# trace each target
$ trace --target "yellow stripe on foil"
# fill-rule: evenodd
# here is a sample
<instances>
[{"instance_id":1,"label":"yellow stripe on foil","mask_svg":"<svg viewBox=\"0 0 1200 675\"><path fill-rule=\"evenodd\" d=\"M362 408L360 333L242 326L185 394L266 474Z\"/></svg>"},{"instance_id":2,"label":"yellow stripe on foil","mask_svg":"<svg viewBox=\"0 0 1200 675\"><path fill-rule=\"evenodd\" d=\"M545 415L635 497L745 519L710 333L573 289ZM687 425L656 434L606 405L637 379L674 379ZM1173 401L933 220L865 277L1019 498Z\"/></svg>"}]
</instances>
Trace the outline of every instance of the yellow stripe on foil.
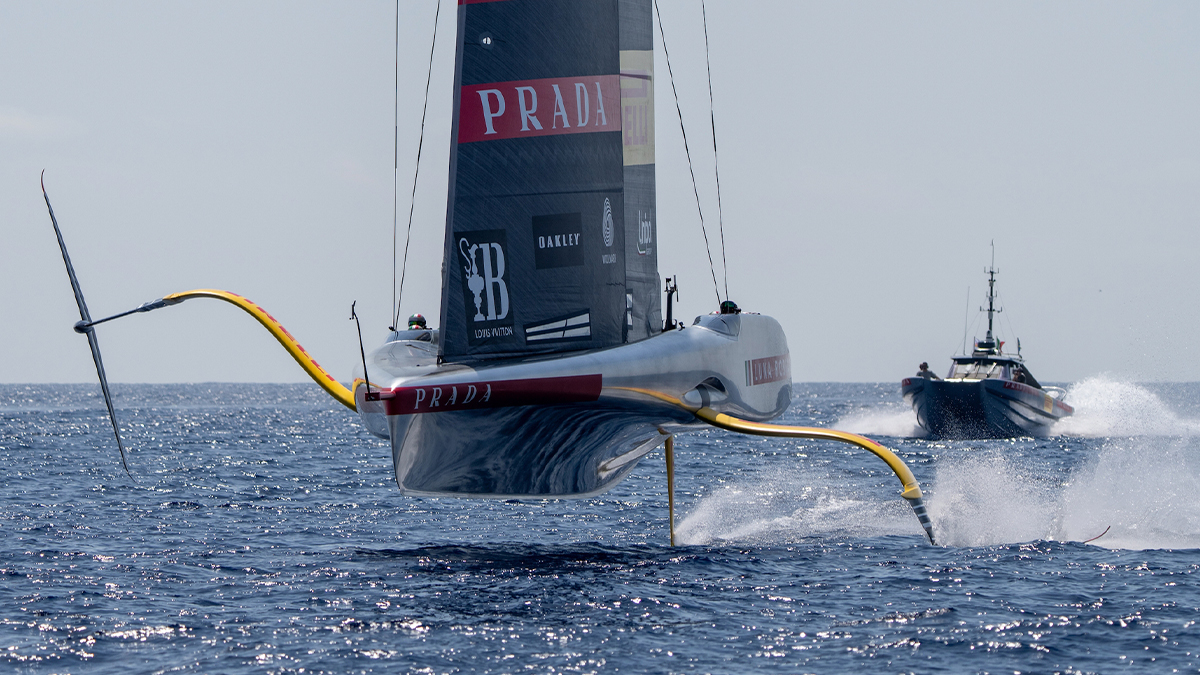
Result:
<instances>
[{"instance_id":1,"label":"yellow stripe on foil","mask_svg":"<svg viewBox=\"0 0 1200 675\"><path fill-rule=\"evenodd\" d=\"M915 476L897 455L885 447L865 437L832 429L789 426L753 422L733 417L706 407L695 408L687 405L677 398L651 390L636 388L614 387L618 389L640 393L685 408L702 420L716 427L748 434L764 436L832 440L852 444L872 452L888 465L903 485L902 497L909 500L922 499L922 493Z\"/></svg>"},{"instance_id":2,"label":"yellow stripe on foil","mask_svg":"<svg viewBox=\"0 0 1200 675\"><path fill-rule=\"evenodd\" d=\"M357 410L353 393L338 381L315 361L289 332L273 317L258 305L246 298L231 292L213 289L197 289L164 296L163 300L173 304L195 298L215 298L237 306L252 316L269 331L311 378L336 400L352 410Z\"/></svg>"}]
</instances>

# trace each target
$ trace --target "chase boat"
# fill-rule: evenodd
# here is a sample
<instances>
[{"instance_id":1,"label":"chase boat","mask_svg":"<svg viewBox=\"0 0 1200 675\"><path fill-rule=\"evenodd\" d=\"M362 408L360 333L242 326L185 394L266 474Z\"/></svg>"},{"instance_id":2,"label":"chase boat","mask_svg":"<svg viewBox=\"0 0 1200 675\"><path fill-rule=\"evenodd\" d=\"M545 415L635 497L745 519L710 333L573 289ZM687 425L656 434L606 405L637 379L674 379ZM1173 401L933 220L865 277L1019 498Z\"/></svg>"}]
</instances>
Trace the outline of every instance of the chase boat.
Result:
<instances>
[{"instance_id":1,"label":"chase boat","mask_svg":"<svg viewBox=\"0 0 1200 675\"><path fill-rule=\"evenodd\" d=\"M1073 408L1065 402L1065 389L1041 385L1029 370L1019 353L1015 355L1002 353L1004 342L994 338L993 329L994 301L995 268L989 268L988 329L985 339L975 341L971 355L955 356L946 378L942 379L928 371L901 381L903 399L912 406L921 427L933 437L953 439L1003 438L1046 435L1053 422L1073 414Z\"/></svg>"}]
</instances>

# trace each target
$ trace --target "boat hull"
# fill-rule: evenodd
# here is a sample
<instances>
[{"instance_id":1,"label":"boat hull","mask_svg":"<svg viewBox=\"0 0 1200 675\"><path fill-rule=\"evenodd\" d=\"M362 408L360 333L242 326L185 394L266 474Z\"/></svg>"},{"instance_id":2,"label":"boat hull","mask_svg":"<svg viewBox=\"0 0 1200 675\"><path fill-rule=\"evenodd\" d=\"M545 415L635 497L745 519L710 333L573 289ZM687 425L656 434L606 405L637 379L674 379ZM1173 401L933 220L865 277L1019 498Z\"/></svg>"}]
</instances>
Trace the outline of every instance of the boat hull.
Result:
<instances>
[{"instance_id":1,"label":"boat hull","mask_svg":"<svg viewBox=\"0 0 1200 675\"><path fill-rule=\"evenodd\" d=\"M496 364L437 364L435 345L395 339L373 354L368 363L373 383L383 384L369 397L365 385L356 386L356 400L365 425L374 433L390 440L397 484L408 495L498 498L587 497L602 493L621 481L644 455L661 445L670 433L703 425L689 410L705 406L746 419L764 422L781 414L791 402L790 361L784 332L771 317L744 314L700 316L695 325L634 343L603 350Z\"/></svg>"},{"instance_id":2,"label":"boat hull","mask_svg":"<svg viewBox=\"0 0 1200 675\"><path fill-rule=\"evenodd\" d=\"M970 380L935 380L915 377L902 380L902 396L913 408L921 427L934 437L952 439L1004 438L1047 435L1054 422L1074 412L1070 406L1041 390L1021 383L998 379Z\"/></svg>"}]
</instances>

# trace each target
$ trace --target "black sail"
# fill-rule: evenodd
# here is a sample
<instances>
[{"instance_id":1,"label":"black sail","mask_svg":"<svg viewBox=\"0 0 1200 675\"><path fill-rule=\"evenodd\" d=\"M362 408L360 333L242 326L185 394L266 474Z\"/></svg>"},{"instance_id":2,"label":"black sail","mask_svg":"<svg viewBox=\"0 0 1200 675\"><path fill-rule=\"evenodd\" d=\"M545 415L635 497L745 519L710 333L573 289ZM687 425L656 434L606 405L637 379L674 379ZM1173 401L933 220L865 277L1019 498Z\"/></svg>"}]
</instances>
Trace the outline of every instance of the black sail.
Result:
<instances>
[{"instance_id":1,"label":"black sail","mask_svg":"<svg viewBox=\"0 0 1200 675\"><path fill-rule=\"evenodd\" d=\"M650 0L459 0L455 95L443 277L441 351L444 361L466 361L609 347L650 337L662 331L655 224L653 105L653 45Z\"/></svg>"}]
</instances>

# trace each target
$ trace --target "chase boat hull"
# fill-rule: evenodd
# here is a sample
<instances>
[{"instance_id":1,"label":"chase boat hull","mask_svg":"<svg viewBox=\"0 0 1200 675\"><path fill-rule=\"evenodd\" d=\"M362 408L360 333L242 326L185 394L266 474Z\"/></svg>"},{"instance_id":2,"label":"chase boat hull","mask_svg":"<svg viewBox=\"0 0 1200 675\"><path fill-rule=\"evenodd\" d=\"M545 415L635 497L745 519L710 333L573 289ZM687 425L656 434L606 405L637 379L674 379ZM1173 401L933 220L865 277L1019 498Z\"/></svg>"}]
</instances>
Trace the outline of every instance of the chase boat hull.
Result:
<instances>
[{"instance_id":1,"label":"chase boat hull","mask_svg":"<svg viewBox=\"0 0 1200 675\"><path fill-rule=\"evenodd\" d=\"M937 380L913 377L902 380L902 397L912 406L920 425L933 437L953 439L1006 438L1025 436L1046 436L1054 422L1073 413L1071 406L1045 391L1017 382L999 379L969 380Z\"/></svg>"}]
</instances>

